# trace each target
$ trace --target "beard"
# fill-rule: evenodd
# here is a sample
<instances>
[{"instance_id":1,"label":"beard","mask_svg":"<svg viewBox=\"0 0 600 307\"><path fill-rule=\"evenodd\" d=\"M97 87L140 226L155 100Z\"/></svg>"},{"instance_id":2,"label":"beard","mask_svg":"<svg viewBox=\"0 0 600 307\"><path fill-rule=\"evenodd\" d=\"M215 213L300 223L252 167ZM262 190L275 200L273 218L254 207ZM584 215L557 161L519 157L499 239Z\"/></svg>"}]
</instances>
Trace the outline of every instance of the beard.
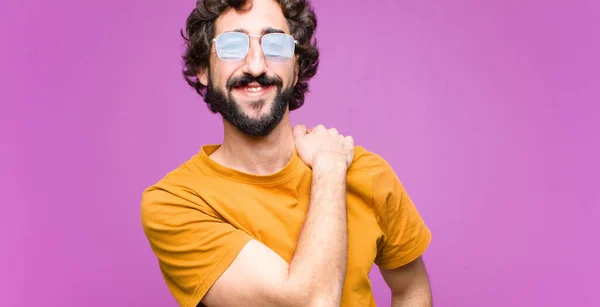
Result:
<instances>
[{"instance_id":1,"label":"beard","mask_svg":"<svg viewBox=\"0 0 600 307\"><path fill-rule=\"evenodd\" d=\"M293 94L293 87L282 89L282 82L279 78L273 77L268 77L264 74L257 77L247 74L237 78L230 79L226 84L227 94L214 85L209 73L207 91L204 99L213 113L218 113L222 115L223 119L228 121L240 131L248 136L257 137L264 137L271 133L281 121L287 110L290 102L294 99ZM269 110L263 115L257 118L252 118L245 114L239 103L233 98L232 91L234 88L247 85L252 82L256 82L263 87L273 86L277 86L277 92ZM251 103L259 110L267 102L263 99L259 99Z\"/></svg>"}]
</instances>

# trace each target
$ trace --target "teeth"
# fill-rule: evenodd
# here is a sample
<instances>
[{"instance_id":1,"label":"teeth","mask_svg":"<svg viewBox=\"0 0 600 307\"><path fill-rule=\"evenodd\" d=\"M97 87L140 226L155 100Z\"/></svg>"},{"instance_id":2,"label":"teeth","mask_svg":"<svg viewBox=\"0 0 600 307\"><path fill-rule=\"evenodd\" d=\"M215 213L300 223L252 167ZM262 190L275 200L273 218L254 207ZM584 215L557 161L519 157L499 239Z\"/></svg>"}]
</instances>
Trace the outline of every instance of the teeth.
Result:
<instances>
[{"instance_id":1,"label":"teeth","mask_svg":"<svg viewBox=\"0 0 600 307\"><path fill-rule=\"evenodd\" d=\"M264 88L260 87L246 87L246 89L244 90L251 92L258 92L262 90Z\"/></svg>"}]
</instances>

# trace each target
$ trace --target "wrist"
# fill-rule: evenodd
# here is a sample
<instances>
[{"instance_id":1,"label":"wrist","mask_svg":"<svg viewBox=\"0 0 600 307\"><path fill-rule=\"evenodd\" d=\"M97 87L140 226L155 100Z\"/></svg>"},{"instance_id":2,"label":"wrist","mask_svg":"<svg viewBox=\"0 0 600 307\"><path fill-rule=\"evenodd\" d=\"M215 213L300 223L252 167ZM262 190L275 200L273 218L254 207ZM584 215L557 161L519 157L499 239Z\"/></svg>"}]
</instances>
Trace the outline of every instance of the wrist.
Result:
<instances>
[{"instance_id":1,"label":"wrist","mask_svg":"<svg viewBox=\"0 0 600 307\"><path fill-rule=\"evenodd\" d=\"M313 171L318 170L316 171L335 172L341 172L345 173L348 167L346 162L343 157L339 158L329 155L319 155L315 157L313 163Z\"/></svg>"}]
</instances>

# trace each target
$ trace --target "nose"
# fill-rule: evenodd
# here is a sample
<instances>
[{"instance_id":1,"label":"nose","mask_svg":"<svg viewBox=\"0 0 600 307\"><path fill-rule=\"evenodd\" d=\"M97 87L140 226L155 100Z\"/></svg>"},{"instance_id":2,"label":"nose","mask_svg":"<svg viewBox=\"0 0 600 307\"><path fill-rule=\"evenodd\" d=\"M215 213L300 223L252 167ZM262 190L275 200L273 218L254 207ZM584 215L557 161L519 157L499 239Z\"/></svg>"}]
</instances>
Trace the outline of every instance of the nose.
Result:
<instances>
[{"instance_id":1,"label":"nose","mask_svg":"<svg viewBox=\"0 0 600 307\"><path fill-rule=\"evenodd\" d=\"M257 37L256 39L251 39L249 48L248 53L244 61L244 66L242 67L242 71L253 76L257 77L265 73L267 69L266 63L262 49L260 43L260 38Z\"/></svg>"}]
</instances>

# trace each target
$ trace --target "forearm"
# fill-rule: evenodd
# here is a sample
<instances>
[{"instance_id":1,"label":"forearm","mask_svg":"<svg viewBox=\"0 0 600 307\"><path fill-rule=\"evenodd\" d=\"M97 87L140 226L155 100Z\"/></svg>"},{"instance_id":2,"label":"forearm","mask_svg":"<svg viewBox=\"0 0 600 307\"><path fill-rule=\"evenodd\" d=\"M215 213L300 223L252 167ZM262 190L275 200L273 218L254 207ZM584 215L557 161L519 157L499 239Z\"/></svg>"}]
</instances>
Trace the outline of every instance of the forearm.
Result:
<instances>
[{"instance_id":1,"label":"forearm","mask_svg":"<svg viewBox=\"0 0 600 307\"><path fill-rule=\"evenodd\" d=\"M407 289L401 293L392 293L392 307L432 307L432 298L430 289L429 284L419 284Z\"/></svg>"},{"instance_id":2,"label":"forearm","mask_svg":"<svg viewBox=\"0 0 600 307\"><path fill-rule=\"evenodd\" d=\"M315 164L313 168L311 195L307 217L299 237L295 254L290 264L288 280L292 286L305 291L306 299L320 306L339 306L346 271L348 240L347 231L346 194L346 167L330 161L323 161Z\"/></svg>"}]
</instances>

